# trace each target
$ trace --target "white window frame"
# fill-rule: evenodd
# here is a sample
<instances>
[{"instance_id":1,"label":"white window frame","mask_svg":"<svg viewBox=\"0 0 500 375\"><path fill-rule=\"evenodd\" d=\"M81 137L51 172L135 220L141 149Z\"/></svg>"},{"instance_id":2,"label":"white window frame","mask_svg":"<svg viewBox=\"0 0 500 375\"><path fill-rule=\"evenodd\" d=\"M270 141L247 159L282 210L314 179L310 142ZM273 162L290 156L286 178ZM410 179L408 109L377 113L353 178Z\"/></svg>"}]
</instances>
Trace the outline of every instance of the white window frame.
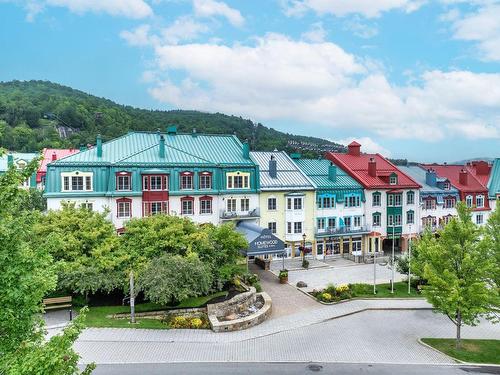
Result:
<instances>
[{"instance_id":1,"label":"white window frame","mask_svg":"<svg viewBox=\"0 0 500 375\"><path fill-rule=\"evenodd\" d=\"M226 201L226 211L229 212L236 212L237 210L237 199L233 198L228 198Z\"/></svg>"},{"instance_id":2,"label":"white window frame","mask_svg":"<svg viewBox=\"0 0 500 375\"><path fill-rule=\"evenodd\" d=\"M415 202L415 192L413 191L409 191L406 193L407 205L413 205ZM411 200L408 198L411 197Z\"/></svg>"},{"instance_id":3,"label":"white window frame","mask_svg":"<svg viewBox=\"0 0 500 375\"><path fill-rule=\"evenodd\" d=\"M484 224L484 216L481 212L481 214L476 214L476 225L479 225Z\"/></svg>"},{"instance_id":4,"label":"white window frame","mask_svg":"<svg viewBox=\"0 0 500 375\"><path fill-rule=\"evenodd\" d=\"M117 202L117 217L121 219L130 218L131 216L131 210L132 202L127 201L123 201L121 202Z\"/></svg>"},{"instance_id":5,"label":"white window frame","mask_svg":"<svg viewBox=\"0 0 500 375\"><path fill-rule=\"evenodd\" d=\"M277 201L276 197L269 197L267 201L267 205L268 211L276 211L277 209Z\"/></svg>"},{"instance_id":6,"label":"white window frame","mask_svg":"<svg viewBox=\"0 0 500 375\"><path fill-rule=\"evenodd\" d=\"M181 172L180 181L180 190L193 190L194 183L192 174L182 174Z\"/></svg>"},{"instance_id":7,"label":"white window frame","mask_svg":"<svg viewBox=\"0 0 500 375\"><path fill-rule=\"evenodd\" d=\"M116 183L117 181L117 185L116 187L117 191L130 191L131 189L131 175L125 174L126 175L121 175L119 174L118 173ZM122 183L126 180L126 184Z\"/></svg>"},{"instance_id":8,"label":"white window frame","mask_svg":"<svg viewBox=\"0 0 500 375\"><path fill-rule=\"evenodd\" d=\"M75 171L73 172L65 172L61 173L61 187L63 192L88 192L93 191L93 172L87 172ZM73 178L77 178L75 177L82 178L82 189L73 189Z\"/></svg>"},{"instance_id":9,"label":"white window frame","mask_svg":"<svg viewBox=\"0 0 500 375\"><path fill-rule=\"evenodd\" d=\"M398 180L397 176L390 176L389 180L389 184L392 185L397 185L398 181Z\"/></svg>"},{"instance_id":10,"label":"white window frame","mask_svg":"<svg viewBox=\"0 0 500 375\"><path fill-rule=\"evenodd\" d=\"M199 179L200 186L199 187L200 190L208 190L212 189L212 175L210 174L200 174Z\"/></svg>"},{"instance_id":11,"label":"white window frame","mask_svg":"<svg viewBox=\"0 0 500 375\"><path fill-rule=\"evenodd\" d=\"M472 208L473 204L473 197L472 195L468 195L465 200L466 204L466 205L468 208Z\"/></svg>"},{"instance_id":12,"label":"white window frame","mask_svg":"<svg viewBox=\"0 0 500 375\"><path fill-rule=\"evenodd\" d=\"M250 210L250 199L248 198L242 198L240 201L240 209L242 212L246 212Z\"/></svg>"},{"instance_id":13,"label":"white window frame","mask_svg":"<svg viewBox=\"0 0 500 375\"><path fill-rule=\"evenodd\" d=\"M479 208L484 208L484 195L477 195L476 198L476 207ZM480 200L481 204L478 203L478 200Z\"/></svg>"},{"instance_id":14,"label":"white window frame","mask_svg":"<svg viewBox=\"0 0 500 375\"><path fill-rule=\"evenodd\" d=\"M381 205L382 196L381 193L377 193L379 192L372 194L372 206L375 207L380 207ZM378 201L376 202L375 198L378 198Z\"/></svg>"},{"instance_id":15,"label":"white window frame","mask_svg":"<svg viewBox=\"0 0 500 375\"><path fill-rule=\"evenodd\" d=\"M212 214L212 199L200 199L200 214ZM208 206L207 204L208 202Z\"/></svg>"},{"instance_id":16,"label":"white window frame","mask_svg":"<svg viewBox=\"0 0 500 375\"><path fill-rule=\"evenodd\" d=\"M303 231L303 223L301 222L294 222L293 225L294 234L301 234Z\"/></svg>"},{"instance_id":17,"label":"white window frame","mask_svg":"<svg viewBox=\"0 0 500 375\"><path fill-rule=\"evenodd\" d=\"M275 234L277 231L277 226L276 222L268 222L268 228L271 232L271 233Z\"/></svg>"},{"instance_id":18,"label":"white window frame","mask_svg":"<svg viewBox=\"0 0 500 375\"><path fill-rule=\"evenodd\" d=\"M185 200L181 200L181 215L185 215L189 216L194 214L194 200L188 199L183 199ZM189 203L189 205L186 205L185 207L185 203Z\"/></svg>"}]
</instances>

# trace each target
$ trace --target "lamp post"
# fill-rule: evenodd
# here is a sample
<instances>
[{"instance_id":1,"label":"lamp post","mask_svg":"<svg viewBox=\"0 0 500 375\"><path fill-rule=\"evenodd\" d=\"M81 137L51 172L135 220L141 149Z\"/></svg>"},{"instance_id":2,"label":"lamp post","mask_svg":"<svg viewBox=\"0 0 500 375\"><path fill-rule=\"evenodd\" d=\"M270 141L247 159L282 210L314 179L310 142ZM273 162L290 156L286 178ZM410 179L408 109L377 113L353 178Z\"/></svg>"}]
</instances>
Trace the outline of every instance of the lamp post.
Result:
<instances>
[{"instance_id":1,"label":"lamp post","mask_svg":"<svg viewBox=\"0 0 500 375\"><path fill-rule=\"evenodd\" d=\"M304 263L305 259L305 253L306 249L305 248L306 235L305 232L302 236L303 239L302 244L302 263Z\"/></svg>"},{"instance_id":2,"label":"lamp post","mask_svg":"<svg viewBox=\"0 0 500 375\"><path fill-rule=\"evenodd\" d=\"M376 257L377 249L375 248L373 249L374 253L374 271L373 269L374 273L373 290L374 296L377 293L376 288ZM370 240L371 242L371 239Z\"/></svg>"},{"instance_id":3,"label":"lamp post","mask_svg":"<svg viewBox=\"0 0 500 375\"><path fill-rule=\"evenodd\" d=\"M135 322L135 301L134 282L134 275L133 271L130 271L130 276L129 274L130 280L130 312L131 310L130 319L131 317L130 323L134 324Z\"/></svg>"},{"instance_id":4,"label":"lamp post","mask_svg":"<svg viewBox=\"0 0 500 375\"><path fill-rule=\"evenodd\" d=\"M412 227L410 223L409 228L410 232L409 237L408 256L408 294L412 293L411 292L411 245Z\"/></svg>"},{"instance_id":5,"label":"lamp post","mask_svg":"<svg viewBox=\"0 0 500 375\"><path fill-rule=\"evenodd\" d=\"M395 221L395 215L393 215L392 226L393 231L392 236L392 268L391 287L391 294L394 294L394 288L395 268Z\"/></svg>"}]
</instances>

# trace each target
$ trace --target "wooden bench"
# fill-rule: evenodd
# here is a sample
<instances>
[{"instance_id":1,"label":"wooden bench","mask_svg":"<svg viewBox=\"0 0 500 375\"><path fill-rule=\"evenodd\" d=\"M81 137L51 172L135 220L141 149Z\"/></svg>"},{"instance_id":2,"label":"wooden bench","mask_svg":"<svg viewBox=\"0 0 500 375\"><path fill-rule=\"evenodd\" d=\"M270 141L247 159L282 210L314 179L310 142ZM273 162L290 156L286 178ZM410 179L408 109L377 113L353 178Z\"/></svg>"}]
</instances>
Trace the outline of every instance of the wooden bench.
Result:
<instances>
[{"instance_id":1,"label":"wooden bench","mask_svg":"<svg viewBox=\"0 0 500 375\"><path fill-rule=\"evenodd\" d=\"M61 297L49 298L43 299L43 301L44 309L47 310L63 308L72 307L72 297L70 296L65 296Z\"/></svg>"}]
</instances>

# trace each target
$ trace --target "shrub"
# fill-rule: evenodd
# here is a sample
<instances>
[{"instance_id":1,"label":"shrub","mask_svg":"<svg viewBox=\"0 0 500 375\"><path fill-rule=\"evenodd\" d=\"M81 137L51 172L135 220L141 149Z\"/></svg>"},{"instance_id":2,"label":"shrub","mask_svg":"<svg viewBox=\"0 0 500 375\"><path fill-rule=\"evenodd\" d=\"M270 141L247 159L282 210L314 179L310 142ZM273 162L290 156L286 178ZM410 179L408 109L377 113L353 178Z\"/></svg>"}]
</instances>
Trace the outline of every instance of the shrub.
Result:
<instances>
[{"instance_id":1,"label":"shrub","mask_svg":"<svg viewBox=\"0 0 500 375\"><path fill-rule=\"evenodd\" d=\"M325 292L321 294L320 295L320 300L324 302L331 302L332 298L332 295L326 292Z\"/></svg>"},{"instance_id":2,"label":"shrub","mask_svg":"<svg viewBox=\"0 0 500 375\"><path fill-rule=\"evenodd\" d=\"M190 326L187 318L183 316L176 316L172 318L170 322L170 327L173 328L187 328Z\"/></svg>"},{"instance_id":3,"label":"shrub","mask_svg":"<svg viewBox=\"0 0 500 375\"><path fill-rule=\"evenodd\" d=\"M336 286L333 284L328 284L326 288L322 291L325 292L326 292L333 296L335 296L337 293Z\"/></svg>"},{"instance_id":4,"label":"shrub","mask_svg":"<svg viewBox=\"0 0 500 375\"><path fill-rule=\"evenodd\" d=\"M350 284L351 294L354 296L372 294L373 292L373 286L368 284Z\"/></svg>"},{"instance_id":5,"label":"shrub","mask_svg":"<svg viewBox=\"0 0 500 375\"><path fill-rule=\"evenodd\" d=\"M336 292L339 293L350 291L348 290L350 289L348 284L340 284L340 285L336 287Z\"/></svg>"},{"instance_id":6,"label":"shrub","mask_svg":"<svg viewBox=\"0 0 500 375\"><path fill-rule=\"evenodd\" d=\"M256 282L253 286L255 287L257 293L263 292L262 291L262 287L258 281L257 284Z\"/></svg>"},{"instance_id":7,"label":"shrub","mask_svg":"<svg viewBox=\"0 0 500 375\"><path fill-rule=\"evenodd\" d=\"M190 321L190 327L196 329L198 329L202 327L203 323L203 321L199 318L191 318Z\"/></svg>"},{"instance_id":8,"label":"shrub","mask_svg":"<svg viewBox=\"0 0 500 375\"><path fill-rule=\"evenodd\" d=\"M309 265L309 261L306 259L304 259L302 263L302 267L306 269L308 269Z\"/></svg>"},{"instance_id":9,"label":"shrub","mask_svg":"<svg viewBox=\"0 0 500 375\"><path fill-rule=\"evenodd\" d=\"M288 270L286 269L282 269L284 270L280 270L279 274L279 278L284 278L288 277Z\"/></svg>"}]
</instances>

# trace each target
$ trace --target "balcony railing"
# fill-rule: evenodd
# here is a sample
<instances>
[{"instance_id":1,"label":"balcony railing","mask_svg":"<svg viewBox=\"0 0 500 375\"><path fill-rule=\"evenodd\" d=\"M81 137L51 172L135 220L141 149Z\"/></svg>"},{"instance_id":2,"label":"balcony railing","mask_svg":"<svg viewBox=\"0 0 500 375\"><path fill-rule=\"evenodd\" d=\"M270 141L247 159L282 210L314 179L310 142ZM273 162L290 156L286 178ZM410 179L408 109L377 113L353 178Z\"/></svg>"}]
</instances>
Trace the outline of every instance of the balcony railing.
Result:
<instances>
[{"instance_id":1,"label":"balcony railing","mask_svg":"<svg viewBox=\"0 0 500 375\"><path fill-rule=\"evenodd\" d=\"M371 230L369 226L367 225L363 225L365 226L349 227L330 227L323 229L317 229L316 227L316 234L319 235L333 235L331 236L340 235L347 235L365 233L369 233Z\"/></svg>"},{"instance_id":2,"label":"balcony railing","mask_svg":"<svg viewBox=\"0 0 500 375\"><path fill-rule=\"evenodd\" d=\"M257 207L255 209L247 211L231 211L221 210L220 212L220 216L221 220L239 220L250 219L259 218L260 216L260 211Z\"/></svg>"}]
</instances>

